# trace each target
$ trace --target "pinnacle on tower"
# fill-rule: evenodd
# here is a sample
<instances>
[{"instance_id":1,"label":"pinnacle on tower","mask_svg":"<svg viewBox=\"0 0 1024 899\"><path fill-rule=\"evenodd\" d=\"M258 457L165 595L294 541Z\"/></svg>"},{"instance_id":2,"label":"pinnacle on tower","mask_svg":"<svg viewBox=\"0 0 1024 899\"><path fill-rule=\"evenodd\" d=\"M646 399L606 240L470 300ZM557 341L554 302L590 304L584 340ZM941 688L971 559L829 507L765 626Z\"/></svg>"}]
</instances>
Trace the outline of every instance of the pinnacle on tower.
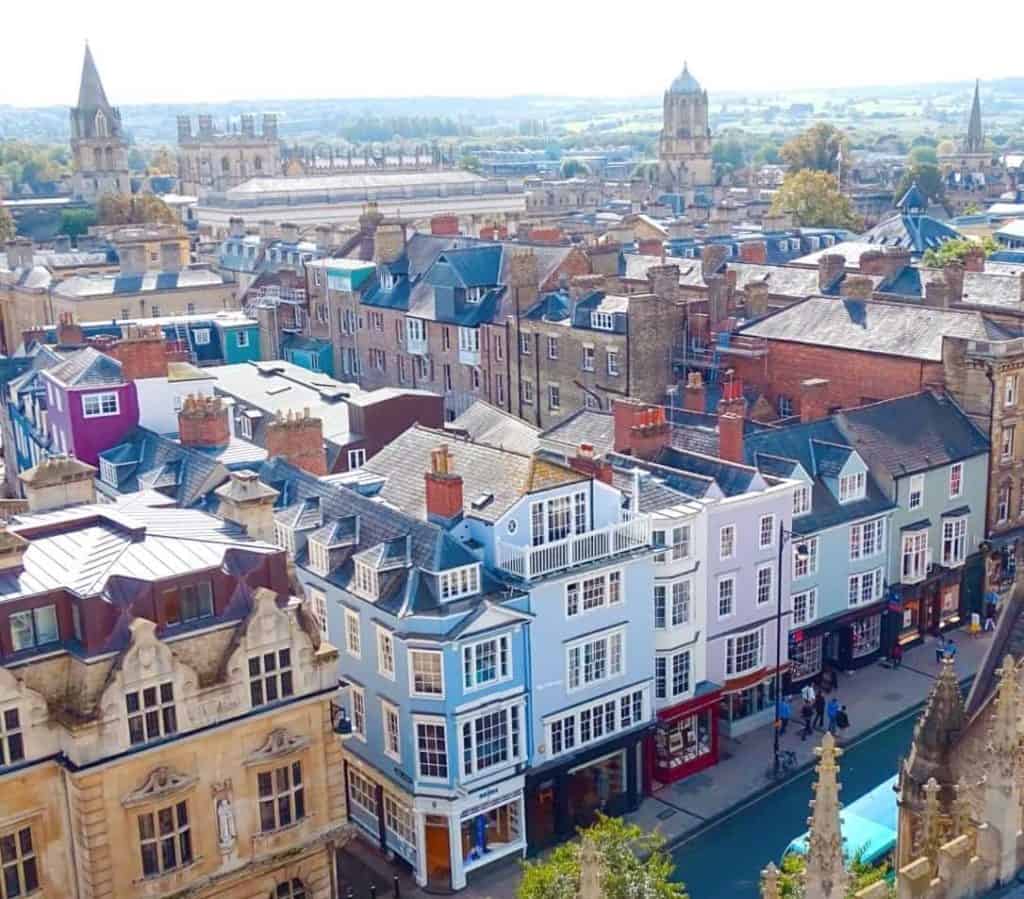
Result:
<instances>
[{"instance_id":1,"label":"pinnacle on tower","mask_svg":"<svg viewBox=\"0 0 1024 899\"><path fill-rule=\"evenodd\" d=\"M840 809L839 794L841 785L838 779L839 767L837 761L843 752L836 747L833 735L827 732L816 752L819 758L816 769L817 779L814 785L814 798L811 802L811 815L808 821L809 827L804 886L804 899L842 899L846 894L847 873L845 869L840 821Z\"/></svg>"},{"instance_id":2,"label":"pinnacle on tower","mask_svg":"<svg viewBox=\"0 0 1024 899\"><path fill-rule=\"evenodd\" d=\"M77 107L81 109L107 109L109 105L89 44L86 42Z\"/></svg>"},{"instance_id":3,"label":"pinnacle on tower","mask_svg":"<svg viewBox=\"0 0 1024 899\"><path fill-rule=\"evenodd\" d=\"M965 149L967 153L984 153L984 140L981 116L980 91L980 80L977 80L973 97Z\"/></svg>"},{"instance_id":4,"label":"pinnacle on tower","mask_svg":"<svg viewBox=\"0 0 1024 899\"><path fill-rule=\"evenodd\" d=\"M954 670L952 658L946 657L915 729L910 753L904 764L904 770L913 782L921 786L934 776L944 788L952 788L951 774L948 769L948 753L965 724L966 716L962 693Z\"/></svg>"}]
</instances>

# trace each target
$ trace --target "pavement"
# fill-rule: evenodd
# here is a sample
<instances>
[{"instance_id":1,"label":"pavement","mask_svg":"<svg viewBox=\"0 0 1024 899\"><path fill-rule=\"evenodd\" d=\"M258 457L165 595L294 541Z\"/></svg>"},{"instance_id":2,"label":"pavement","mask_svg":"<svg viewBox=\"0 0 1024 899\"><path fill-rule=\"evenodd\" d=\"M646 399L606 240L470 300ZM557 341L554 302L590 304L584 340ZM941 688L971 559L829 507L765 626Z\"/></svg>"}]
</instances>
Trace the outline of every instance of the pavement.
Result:
<instances>
[{"instance_id":1,"label":"pavement","mask_svg":"<svg viewBox=\"0 0 1024 899\"><path fill-rule=\"evenodd\" d=\"M797 767L780 782L769 777L773 752L772 726L766 726L736 739L722 739L718 765L673 785L661 787L625 818L647 831L661 832L670 848L700 838L701 831L738 813L746 806L802 774L815 762L814 748L820 743L820 732L803 742L799 735L798 702L793 701L794 718L779 745L796 753ZM852 744L891 722L915 711L926 700L939 669L931 641L906 651L901 668L893 669L880 662L841 676L835 694L847 708L851 725L838 736L839 745ZM461 895L467 899L514 899L520 877L518 861L512 858L477 872ZM359 839L348 854L353 865L363 865L377 874L377 897L391 897L392 874L400 872L400 896L418 898L428 896L375 849ZM976 673L991 642L991 633L972 636L961 630L953 635L958 651L953 664L959 678L964 682ZM371 895L355 891L355 899Z\"/></svg>"}]
</instances>

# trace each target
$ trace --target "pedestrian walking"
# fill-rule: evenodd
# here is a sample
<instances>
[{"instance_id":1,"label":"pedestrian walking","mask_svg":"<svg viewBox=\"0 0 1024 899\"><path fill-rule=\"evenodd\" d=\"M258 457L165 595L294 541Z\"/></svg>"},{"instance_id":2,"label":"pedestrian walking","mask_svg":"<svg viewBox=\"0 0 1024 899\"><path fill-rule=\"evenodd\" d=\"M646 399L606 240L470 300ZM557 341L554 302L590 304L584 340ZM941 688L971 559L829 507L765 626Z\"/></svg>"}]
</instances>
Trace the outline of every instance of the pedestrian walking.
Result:
<instances>
[{"instance_id":1,"label":"pedestrian walking","mask_svg":"<svg viewBox=\"0 0 1024 899\"><path fill-rule=\"evenodd\" d=\"M810 703L804 702L801 709L801 715L803 722L803 728L801 732L801 740L804 741L812 734L812 720L814 713L813 707Z\"/></svg>"},{"instance_id":2,"label":"pedestrian walking","mask_svg":"<svg viewBox=\"0 0 1024 899\"><path fill-rule=\"evenodd\" d=\"M809 682L801 689L801 697L805 703L813 704L815 701L816 692L813 683Z\"/></svg>"},{"instance_id":3,"label":"pedestrian walking","mask_svg":"<svg viewBox=\"0 0 1024 899\"><path fill-rule=\"evenodd\" d=\"M818 693L814 701L814 715L813 726L817 728L824 728L824 721L826 706L826 701L823 693Z\"/></svg>"},{"instance_id":4,"label":"pedestrian walking","mask_svg":"<svg viewBox=\"0 0 1024 899\"><path fill-rule=\"evenodd\" d=\"M836 722L839 729L844 730L849 727L850 724L846 706L842 704L836 716Z\"/></svg>"},{"instance_id":5,"label":"pedestrian walking","mask_svg":"<svg viewBox=\"0 0 1024 899\"><path fill-rule=\"evenodd\" d=\"M951 638L946 641L944 648L944 652L945 656L954 660L957 653L957 646Z\"/></svg>"},{"instance_id":6,"label":"pedestrian walking","mask_svg":"<svg viewBox=\"0 0 1024 899\"><path fill-rule=\"evenodd\" d=\"M840 703L835 695L829 701L826 708L827 719L828 721L827 728L830 733L835 734L837 729L837 718L840 711Z\"/></svg>"},{"instance_id":7,"label":"pedestrian walking","mask_svg":"<svg viewBox=\"0 0 1024 899\"><path fill-rule=\"evenodd\" d=\"M994 605L990 604L986 607L986 616L984 624L984 630L987 632L995 629L995 609Z\"/></svg>"},{"instance_id":8,"label":"pedestrian walking","mask_svg":"<svg viewBox=\"0 0 1024 899\"><path fill-rule=\"evenodd\" d=\"M780 736L785 734L791 717L791 710L789 702L787 698L783 697L780 701L778 710L779 728Z\"/></svg>"},{"instance_id":9,"label":"pedestrian walking","mask_svg":"<svg viewBox=\"0 0 1024 899\"><path fill-rule=\"evenodd\" d=\"M891 657L893 668L897 668L901 667L903 656L903 648L901 644L897 642L894 645L891 652Z\"/></svg>"},{"instance_id":10,"label":"pedestrian walking","mask_svg":"<svg viewBox=\"0 0 1024 899\"><path fill-rule=\"evenodd\" d=\"M935 660L937 665L942 663L945 651L945 642L943 636L937 632L934 637Z\"/></svg>"}]
</instances>

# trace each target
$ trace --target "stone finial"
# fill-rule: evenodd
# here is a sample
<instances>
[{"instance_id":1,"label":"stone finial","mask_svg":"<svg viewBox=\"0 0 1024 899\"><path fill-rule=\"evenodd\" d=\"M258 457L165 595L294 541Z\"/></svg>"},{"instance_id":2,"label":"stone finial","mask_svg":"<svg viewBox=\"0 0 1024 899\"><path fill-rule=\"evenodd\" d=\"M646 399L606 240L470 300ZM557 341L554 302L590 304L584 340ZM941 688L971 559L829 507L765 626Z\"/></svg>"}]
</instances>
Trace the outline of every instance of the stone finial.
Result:
<instances>
[{"instance_id":1,"label":"stone finial","mask_svg":"<svg viewBox=\"0 0 1024 899\"><path fill-rule=\"evenodd\" d=\"M761 872L761 895L762 899L781 899L781 895L780 872L773 863L769 863Z\"/></svg>"},{"instance_id":2,"label":"stone finial","mask_svg":"<svg viewBox=\"0 0 1024 899\"><path fill-rule=\"evenodd\" d=\"M1020 702L1016 663L1011 655L1007 655L998 673L999 683L994 704L994 712L988 745L989 754L992 766L998 766L999 772L1006 778L1012 777L1016 769L1021 745L1018 721L1020 713Z\"/></svg>"},{"instance_id":3,"label":"stone finial","mask_svg":"<svg viewBox=\"0 0 1024 899\"><path fill-rule=\"evenodd\" d=\"M957 837L965 835L969 836L973 839L977 823L972 800L971 787L962 779L956 784L954 798L952 804L952 836Z\"/></svg>"},{"instance_id":4,"label":"stone finial","mask_svg":"<svg viewBox=\"0 0 1024 899\"><path fill-rule=\"evenodd\" d=\"M845 869L839 813L841 806L839 800L840 783L838 779L839 767L837 761L843 752L836 747L833 735L826 732L820 747L816 750L819 760L816 767L817 779L814 785L814 798L811 802L811 815L808 820L809 827L808 848L804 882L804 899L840 899L846 895L847 873Z\"/></svg>"},{"instance_id":5,"label":"stone finial","mask_svg":"<svg viewBox=\"0 0 1024 899\"><path fill-rule=\"evenodd\" d=\"M603 899L604 895L601 888L601 873L603 869L603 863L594 841L589 837L583 837L579 853L580 869L580 882L578 894L578 899Z\"/></svg>"},{"instance_id":6,"label":"stone finial","mask_svg":"<svg viewBox=\"0 0 1024 899\"><path fill-rule=\"evenodd\" d=\"M920 853L931 860L933 864L937 863L938 850L942 843L942 828L939 795L941 788L936 778L930 778L923 788L924 802L921 819L921 840Z\"/></svg>"}]
</instances>

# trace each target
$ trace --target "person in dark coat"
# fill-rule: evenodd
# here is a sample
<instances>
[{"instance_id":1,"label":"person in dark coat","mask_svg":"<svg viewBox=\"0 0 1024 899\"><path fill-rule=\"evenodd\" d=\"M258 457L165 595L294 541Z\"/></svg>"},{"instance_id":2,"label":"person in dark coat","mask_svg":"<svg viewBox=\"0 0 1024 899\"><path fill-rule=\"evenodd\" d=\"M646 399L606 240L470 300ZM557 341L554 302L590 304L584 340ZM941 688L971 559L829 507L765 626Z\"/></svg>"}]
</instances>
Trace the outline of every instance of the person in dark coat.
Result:
<instances>
[{"instance_id":1,"label":"person in dark coat","mask_svg":"<svg viewBox=\"0 0 1024 899\"><path fill-rule=\"evenodd\" d=\"M823 692L819 691L815 697L814 706L814 712L813 727L820 728L824 728L824 719L826 707L826 701Z\"/></svg>"},{"instance_id":2,"label":"person in dark coat","mask_svg":"<svg viewBox=\"0 0 1024 899\"><path fill-rule=\"evenodd\" d=\"M814 709L811 704L805 702L801 709L801 715L803 722L803 728L801 732L801 740L806 740L812 733L813 728L812 721L814 714Z\"/></svg>"}]
</instances>

